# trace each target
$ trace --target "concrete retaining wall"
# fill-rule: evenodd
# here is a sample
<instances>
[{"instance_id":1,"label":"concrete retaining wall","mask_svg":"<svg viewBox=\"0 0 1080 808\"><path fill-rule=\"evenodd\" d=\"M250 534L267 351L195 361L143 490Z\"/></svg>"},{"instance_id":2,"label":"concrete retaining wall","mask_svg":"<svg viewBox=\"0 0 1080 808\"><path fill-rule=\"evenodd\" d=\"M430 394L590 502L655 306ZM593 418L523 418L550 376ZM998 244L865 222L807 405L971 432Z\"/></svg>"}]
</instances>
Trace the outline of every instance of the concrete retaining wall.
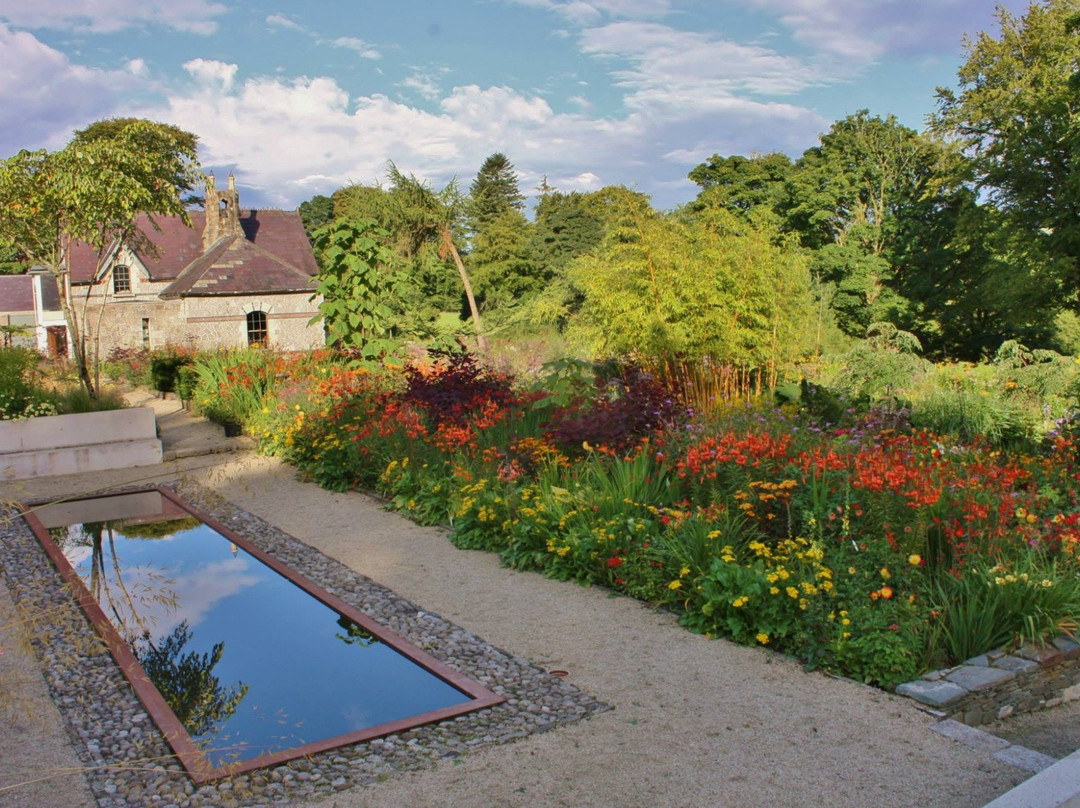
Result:
<instances>
[{"instance_id":1,"label":"concrete retaining wall","mask_svg":"<svg viewBox=\"0 0 1080 808\"><path fill-rule=\"evenodd\" d=\"M101 412L39 417L17 421L0 421L0 477L8 479L25 479L158 464L162 462L162 447L156 433L156 425L153 408L141 407Z\"/></svg>"}]
</instances>

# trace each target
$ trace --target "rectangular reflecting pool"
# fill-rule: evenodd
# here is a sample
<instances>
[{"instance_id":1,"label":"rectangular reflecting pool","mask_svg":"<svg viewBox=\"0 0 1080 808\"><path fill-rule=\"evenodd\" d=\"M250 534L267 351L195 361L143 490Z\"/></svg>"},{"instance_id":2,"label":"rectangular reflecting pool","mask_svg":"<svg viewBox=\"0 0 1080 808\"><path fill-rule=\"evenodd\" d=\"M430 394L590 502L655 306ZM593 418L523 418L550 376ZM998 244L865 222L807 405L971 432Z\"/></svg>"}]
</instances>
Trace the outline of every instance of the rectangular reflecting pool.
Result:
<instances>
[{"instance_id":1,"label":"rectangular reflecting pool","mask_svg":"<svg viewBox=\"0 0 1080 808\"><path fill-rule=\"evenodd\" d=\"M456 716L504 701L501 697L440 662L178 498L165 488L39 505L25 517L191 777L203 782Z\"/></svg>"}]
</instances>

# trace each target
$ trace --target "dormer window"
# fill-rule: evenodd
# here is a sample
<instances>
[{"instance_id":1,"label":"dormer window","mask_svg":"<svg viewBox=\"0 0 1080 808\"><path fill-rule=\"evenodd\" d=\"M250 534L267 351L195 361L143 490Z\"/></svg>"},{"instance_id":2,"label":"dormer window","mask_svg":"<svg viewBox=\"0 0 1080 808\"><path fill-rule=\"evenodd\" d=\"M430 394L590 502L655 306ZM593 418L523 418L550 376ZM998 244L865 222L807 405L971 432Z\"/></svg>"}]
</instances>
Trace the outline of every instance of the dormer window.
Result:
<instances>
[{"instance_id":1,"label":"dormer window","mask_svg":"<svg viewBox=\"0 0 1080 808\"><path fill-rule=\"evenodd\" d=\"M113 293L127 293L131 292L131 283L130 268L125 265L115 265L112 271Z\"/></svg>"}]
</instances>

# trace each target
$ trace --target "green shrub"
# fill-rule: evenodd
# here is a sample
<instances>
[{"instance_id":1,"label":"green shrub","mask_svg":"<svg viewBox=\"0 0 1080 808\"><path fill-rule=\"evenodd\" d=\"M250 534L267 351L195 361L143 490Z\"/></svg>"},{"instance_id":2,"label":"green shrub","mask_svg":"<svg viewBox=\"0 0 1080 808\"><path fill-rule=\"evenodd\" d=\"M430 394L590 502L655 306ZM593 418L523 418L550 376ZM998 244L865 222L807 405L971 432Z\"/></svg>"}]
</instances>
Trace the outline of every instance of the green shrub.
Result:
<instances>
[{"instance_id":1,"label":"green shrub","mask_svg":"<svg viewBox=\"0 0 1080 808\"><path fill-rule=\"evenodd\" d=\"M179 398L185 402L189 402L193 400L198 381L198 374L193 364L184 364L178 368L176 378L176 391Z\"/></svg>"},{"instance_id":2,"label":"green shrub","mask_svg":"<svg viewBox=\"0 0 1080 808\"><path fill-rule=\"evenodd\" d=\"M150 353L144 348L118 348L113 349L106 360L101 363L101 372L108 378L118 382L123 382L133 387L153 388L153 380L151 374Z\"/></svg>"},{"instance_id":3,"label":"green shrub","mask_svg":"<svg viewBox=\"0 0 1080 808\"><path fill-rule=\"evenodd\" d=\"M1015 400L988 389L976 389L971 383L950 387L935 387L913 405L911 416L912 425L940 435L950 435L965 441L983 438L996 445L1013 444L1035 437L1037 419L1030 409Z\"/></svg>"},{"instance_id":4,"label":"green shrub","mask_svg":"<svg viewBox=\"0 0 1080 808\"><path fill-rule=\"evenodd\" d=\"M48 400L41 386L37 367L41 357L36 351L23 347L2 347L0 351L0 420L5 420L28 417L34 414L44 414L36 411Z\"/></svg>"},{"instance_id":5,"label":"green shrub","mask_svg":"<svg viewBox=\"0 0 1080 808\"><path fill-rule=\"evenodd\" d=\"M153 389L161 393L167 393L176 391L178 375L181 368L193 362L191 356L179 352L171 348L166 348L151 355L150 362L150 375Z\"/></svg>"},{"instance_id":6,"label":"green shrub","mask_svg":"<svg viewBox=\"0 0 1080 808\"><path fill-rule=\"evenodd\" d=\"M96 398L91 398L82 386L70 386L53 393L50 397L58 414L71 414L106 411L124 408L128 405L122 394L114 388L104 388L100 390Z\"/></svg>"}]
</instances>

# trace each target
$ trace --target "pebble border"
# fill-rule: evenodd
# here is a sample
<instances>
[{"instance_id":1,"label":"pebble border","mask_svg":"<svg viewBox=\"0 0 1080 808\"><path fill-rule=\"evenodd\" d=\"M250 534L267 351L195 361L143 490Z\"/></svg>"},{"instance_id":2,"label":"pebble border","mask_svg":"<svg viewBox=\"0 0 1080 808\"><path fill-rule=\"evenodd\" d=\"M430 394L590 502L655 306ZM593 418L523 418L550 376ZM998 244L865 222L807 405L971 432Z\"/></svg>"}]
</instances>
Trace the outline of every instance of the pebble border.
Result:
<instances>
[{"instance_id":1,"label":"pebble border","mask_svg":"<svg viewBox=\"0 0 1080 808\"><path fill-rule=\"evenodd\" d=\"M265 806L294 804L385 779L401 771L429 768L442 758L456 758L480 746L507 743L613 709L560 678L485 642L465 630L421 608L195 483L164 485L196 507L437 658L507 698L503 704L437 723L196 787L187 775L72 597L25 522L13 510L0 510L0 565L19 613L30 619L28 629L51 695L65 722L99 808L130 806ZM130 486L112 492L146 490L146 486Z\"/></svg>"}]
</instances>

